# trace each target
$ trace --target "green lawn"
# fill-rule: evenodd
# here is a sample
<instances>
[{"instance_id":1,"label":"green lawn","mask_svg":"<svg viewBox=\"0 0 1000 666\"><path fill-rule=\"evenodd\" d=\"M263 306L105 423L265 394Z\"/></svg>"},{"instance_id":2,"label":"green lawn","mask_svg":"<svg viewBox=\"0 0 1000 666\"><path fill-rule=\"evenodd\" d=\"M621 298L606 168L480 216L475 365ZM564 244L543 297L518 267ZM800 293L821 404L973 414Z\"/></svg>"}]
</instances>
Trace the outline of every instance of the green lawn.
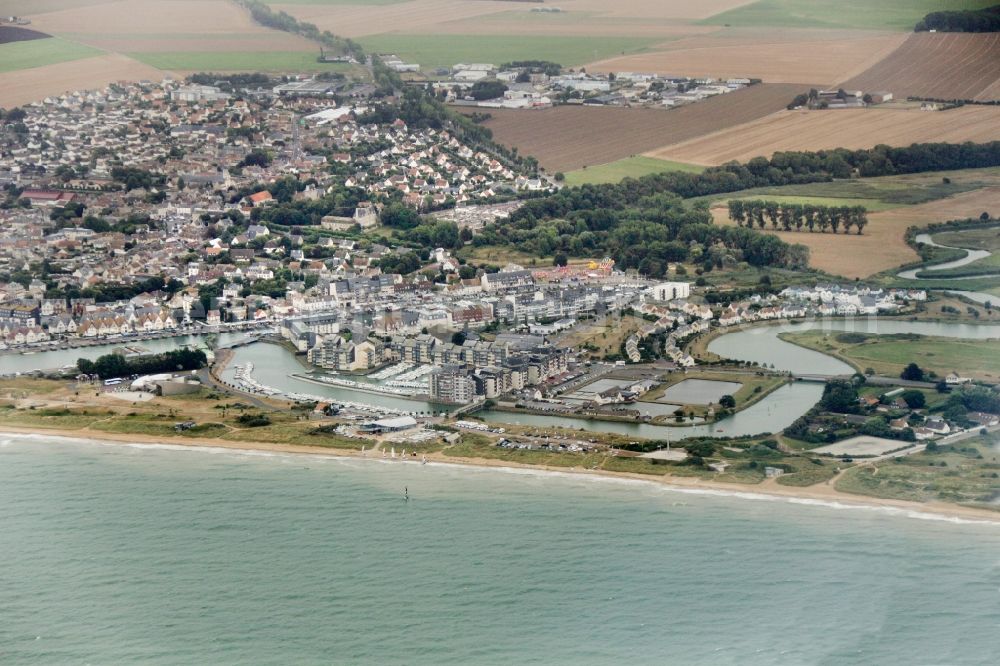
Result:
<instances>
[{"instance_id":1,"label":"green lawn","mask_svg":"<svg viewBox=\"0 0 1000 666\"><path fill-rule=\"evenodd\" d=\"M992 251L996 252L1000 251L1000 225L991 227L964 231L947 231L934 234L932 239L937 243L948 246Z\"/></svg>"},{"instance_id":2,"label":"green lawn","mask_svg":"<svg viewBox=\"0 0 1000 666\"><path fill-rule=\"evenodd\" d=\"M915 362L926 370L932 370L942 377L953 371L966 376L995 380L1000 374L1000 340L969 340L913 335L866 335L864 342L853 342L855 336L847 337L841 334L818 331L803 331L780 334L781 339L826 353L833 353L851 362L859 369L871 367L881 374L897 376L908 363Z\"/></svg>"},{"instance_id":3,"label":"green lawn","mask_svg":"<svg viewBox=\"0 0 1000 666\"><path fill-rule=\"evenodd\" d=\"M705 24L741 27L755 27L846 28L911 31L917 22L927 14L934 11L978 9L995 5L998 0L758 0L760 1L718 14L701 22Z\"/></svg>"},{"instance_id":4,"label":"green lawn","mask_svg":"<svg viewBox=\"0 0 1000 666\"><path fill-rule=\"evenodd\" d=\"M0 46L0 72L6 72L26 69L86 58L99 55L104 52L98 49L58 38L48 38L35 40L7 43Z\"/></svg>"},{"instance_id":5,"label":"green lawn","mask_svg":"<svg viewBox=\"0 0 1000 666\"><path fill-rule=\"evenodd\" d=\"M326 71L348 71L353 66L342 63L318 63L314 52L273 52L263 51L261 52L159 52L133 53L127 54L144 63L162 70L187 71L258 71L267 72Z\"/></svg>"},{"instance_id":6,"label":"green lawn","mask_svg":"<svg viewBox=\"0 0 1000 666\"><path fill-rule=\"evenodd\" d=\"M554 36L450 35L446 36L428 35L382 34L357 39L369 53L394 53L407 62L417 62L426 69L449 68L457 63L491 63L497 65L510 61L536 59L556 62L564 66L574 66L618 55L642 52L651 44L663 40L622 37Z\"/></svg>"},{"instance_id":7,"label":"green lawn","mask_svg":"<svg viewBox=\"0 0 1000 666\"><path fill-rule=\"evenodd\" d=\"M616 183L627 177L636 178L649 174L667 171L681 171L693 173L699 173L704 171L704 167L695 165L640 156L622 159L605 164L593 166L566 173L565 183L569 185Z\"/></svg>"}]
</instances>

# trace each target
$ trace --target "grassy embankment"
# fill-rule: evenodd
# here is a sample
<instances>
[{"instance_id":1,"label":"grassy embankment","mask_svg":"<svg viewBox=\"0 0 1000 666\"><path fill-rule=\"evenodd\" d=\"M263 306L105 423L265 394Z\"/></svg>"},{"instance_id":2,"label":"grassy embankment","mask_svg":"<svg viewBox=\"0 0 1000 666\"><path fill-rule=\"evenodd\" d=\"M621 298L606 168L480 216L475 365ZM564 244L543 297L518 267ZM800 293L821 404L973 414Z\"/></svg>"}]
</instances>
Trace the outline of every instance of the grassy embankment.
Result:
<instances>
[{"instance_id":1,"label":"grassy embankment","mask_svg":"<svg viewBox=\"0 0 1000 666\"><path fill-rule=\"evenodd\" d=\"M833 333L821 331L799 331L778 334L782 340L837 357L860 371L870 368L885 376L897 376L908 363L914 362L942 377L953 371L966 376L995 382L1000 373L1000 340L967 340L916 335L912 334L880 335L857 333Z\"/></svg>"},{"instance_id":2,"label":"grassy embankment","mask_svg":"<svg viewBox=\"0 0 1000 666\"><path fill-rule=\"evenodd\" d=\"M229 397L204 389L198 394L154 399L146 402L129 402L110 397L91 385L80 385L56 381L20 378L0 381L0 429L5 425L54 430L76 430L83 436L98 436L103 432L167 438L212 438L237 442L260 442L344 449L360 449L366 440L344 438L331 433L312 433L318 424L308 419L309 411L289 408L267 411L268 426L250 427L240 421L241 416L260 413L260 411ZM184 421L195 421L196 427L181 432L173 427Z\"/></svg>"},{"instance_id":3,"label":"grassy embankment","mask_svg":"<svg viewBox=\"0 0 1000 666\"><path fill-rule=\"evenodd\" d=\"M874 497L920 501L941 501L997 509L1000 496L1000 446L995 435L987 435L960 442L953 446L943 446L934 451L928 451L874 465L856 467L845 472L835 483L836 489L843 492Z\"/></svg>"},{"instance_id":4,"label":"grassy embankment","mask_svg":"<svg viewBox=\"0 0 1000 666\"><path fill-rule=\"evenodd\" d=\"M690 370L684 373L672 373L662 385L650 391L641 398L642 402L657 403L670 387L689 379L697 379L711 381L740 383L741 387L731 394L736 402L735 411L744 409L757 402L789 381L786 377L760 372L748 371L744 372L734 371ZM709 405L699 404L691 404L666 400L671 404L680 404L688 414L693 413L697 416L706 416ZM670 423L673 417L666 417L659 419ZM718 404L714 405L718 412Z\"/></svg>"},{"instance_id":5,"label":"grassy embankment","mask_svg":"<svg viewBox=\"0 0 1000 666\"><path fill-rule=\"evenodd\" d=\"M808 455L790 454L774 450L753 440L734 442L725 447L719 446L711 459L727 462L729 466L724 473L714 472L700 465L671 463L633 456L614 456L605 451L588 453L572 453L500 448L493 445L488 437L465 433L460 444L443 448L442 452L446 457L494 460L510 463L562 468L577 468L663 477L689 477L736 484L757 484L765 481L764 466L776 466L785 469L786 473L778 482L791 486L807 486L828 481L836 474L839 462L820 461Z\"/></svg>"}]
</instances>

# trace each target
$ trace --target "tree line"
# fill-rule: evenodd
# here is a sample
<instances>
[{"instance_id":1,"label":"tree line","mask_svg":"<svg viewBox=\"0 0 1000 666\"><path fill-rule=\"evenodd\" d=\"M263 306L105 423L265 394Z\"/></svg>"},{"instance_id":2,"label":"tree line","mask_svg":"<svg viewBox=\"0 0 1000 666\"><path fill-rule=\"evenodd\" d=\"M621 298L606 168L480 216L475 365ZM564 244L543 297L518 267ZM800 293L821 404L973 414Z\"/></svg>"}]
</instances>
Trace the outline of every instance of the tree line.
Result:
<instances>
[{"instance_id":1,"label":"tree line","mask_svg":"<svg viewBox=\"0 0 1000 666\"><path fill-rule=\"evenodd\" d=\"M238 2L248 10L255 21L267 27L278 30L300 35L329 47L339 49L346 53L350 53L358 60L362 60L364 56L361 46L352 40L335 35L328 30L320 31L316 25L308 22L300 21L284 11L275 11L267 4L259 0L238 0Z\"/></svg>"},{"instance_id":2,"label":"tree line","mask_svg":"<svg viewBox=\"0 0 1000 666\"><path fill-rule=\"evenodd\" d=\"M915 31L961 32L974 33L996 32L1000 31L1000 4L976 10L956 11L941 11L929 13L915 25Z\"/></svg>"},{"instance_id":3,"label":"tree line","mask_svg":"<svg viewBox=\"0 0 1000 666\"><path fill-rule=\"evenodd\" d=\"M120 354L109 354L101 356L92 361L85 358L78 359L77 368L83 374L96 375L102 379L190 370L203 368L207 363L207 357L203 351L184 348L157 354L127 358Z\"/></svg>"},{"instance_id":4,"label":"tree line","mask_svg":"<svg viewBox=\"0 0 1000 666\"><path fill-rule=\"evenodd\" d=\"M763 231L769 219L773 229L777 230L780 226L783 231L801 231L805 226L811 233L818 227L824 234L829 228L836 234L841 227L847 235L853 226L859 236L868 223L867 210L862 206L828 206L808 204L783 204L774 201L754 200L732 200L728 202L729 218L738 225L753 228L755 223Z\"/></svg>"},{"instance_id":5,"label":"tree line","mask_svg":"<svg viewBox=\"0 0 1000 666\"><path fill-rule=\"evenodd\" d=\"M752 188L831 181L843 178L1000 166L1000 141L981 144L919 144L898 148L881 145L871 149L776 153L770 159L757 157L744 164L732 163L708 169L702 173L664 172L610 184L593 184L564 188L553 194L529 200L508 218L488 227L473 240L476 245L508 245L541 257L561 252L576 256L606 253L623 268L636 268L653 277L664 276L668 263L686 261L702 264L704 270L734 262L794 268L807 266L808 250L802 245L790 245L773 236L760 234L750 227L720 227L712 224L710 214L702 207L686 208L679 199L739 191ZM849 213L850 228L863 229L868 218ZM814 227L824 218L832 228L832 219L813 212ZM838 211L837 228L844 224ZM804 208L800 218L806 225Z\"/></svg>"}]
</instances>

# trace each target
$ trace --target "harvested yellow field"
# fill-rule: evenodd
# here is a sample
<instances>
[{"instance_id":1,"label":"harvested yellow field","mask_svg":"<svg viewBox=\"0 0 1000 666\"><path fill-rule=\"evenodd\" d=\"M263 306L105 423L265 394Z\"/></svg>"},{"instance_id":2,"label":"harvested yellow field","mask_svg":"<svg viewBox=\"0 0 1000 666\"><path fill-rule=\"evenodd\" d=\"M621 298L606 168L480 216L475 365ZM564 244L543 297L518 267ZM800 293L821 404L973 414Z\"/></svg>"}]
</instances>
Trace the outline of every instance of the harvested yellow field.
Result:
<instances>
[{"instance_id":1,"label":"harvested yellow field","mask_svg":"<svg viewBox=\"0 0 1000 666\"><path fill-rule=\"evenodd\" d=\"M918 255L905 242L905 230L912 226L922 227L930 223L979 216L982 211L1000 211L1000 187L990 187L919 205L901 207L867 215L870 222L862 235L848 234L773 231L768 227L764 232L774 234L787 242L805 244L810 250L810 265L828 273L849 278L863 278L919 259ZM725 207L711 209L717 224L732 225Z\"/></svg>"},{"instance_id":2,"label":"harvested yellow field","mask_svg":"<svg viewBox=\"0 0 1000 666\"><path fill-rule=\"evenodd\" d=\"M980 142L1000 140L1000 108L993 106L968 106L947 111L926 111L882 108L815 111L784 111L704 136L651 151L647 155L659 158L704 165L718 165L732 160L745 161L757 156L769 156L778 151L814 151L841 147L851 149L869 148L879 144L901 146L924 142L940 142L959 143L966 141Z\"/></svg>"},{"instance_id":3,"label":"harvested yellow field","mask_svg":"<svg viewBox=\"0 0 1000 666\"><path fill-rule=\"evenodd\" d=\"M878 90L890 90L897 98L912 97L936 99L965 99L998 100L996 91L1000 78L1000 33L925 33L912 34L899 49L867 71L842 84L845 89Z\"/></svg>"},{"instance_id":4,"label":"harvested yellow field","mask_svg":"<svg viewBox=\"0 0 1000 666\"><path fill-rule=\"evenodd\" d=\"M906 38L906 34L863 31L833 31L768 29L767 31L735 30L720 31L716 34L693 36L665 43L652 52L612 58L589 64L588 71L638 71L672 75L759 78L768 83L797 83L812 82L826 85L849 78L872 66L894 51Z\"/></svg>"},{"instance_id":5,"label":"harvested yellow field","mask_svg":"<svg viewBox=\"0 0 1000 666\"><path fill-rule=\"evenodd\" d=\"M33 16L33 26L50 33L67 37L95 47L117 52L248 51L274 51L315 50L315 44L295 35L268 29L255 23L248 13L234 3L223 0L111 0L93 6L75 7Z\"/></svg>"},{"instance_id":6,"label":"harvested yellow field","mask_svg":"<svg viewBox=\"0 0 1000 666\"><path fill-rule=\"evenodd\" d=\"M159 81L164 74L160 71L119 54L110 54L102 56L0 74L0 107L10 108L71 91L102 88L115 81L133 81L145 79Z\"/></svg>"}]
</instances>

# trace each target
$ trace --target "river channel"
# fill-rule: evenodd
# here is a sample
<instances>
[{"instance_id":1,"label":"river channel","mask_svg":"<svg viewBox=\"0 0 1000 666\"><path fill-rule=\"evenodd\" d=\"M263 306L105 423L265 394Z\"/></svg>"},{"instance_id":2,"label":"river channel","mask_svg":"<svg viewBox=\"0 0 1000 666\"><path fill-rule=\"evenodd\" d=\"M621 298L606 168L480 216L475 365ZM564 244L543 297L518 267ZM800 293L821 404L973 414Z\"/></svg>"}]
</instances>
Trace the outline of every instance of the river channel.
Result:
<instances>
[{"instance_id":1,"label":"river channel","mask_svg":"<svg viewBox=\"0 0 1000 666\"><path fill-rule=\"evenodd\" d=\"M979 279L994 277L1000 277L1000 275L981 275L953 278L943 278L919 277L917 273L939 271L961 267L991 256L991 251L943 245L935 242L931 234L923 233L916 236L916 242L931 246L949 249L963 250L967 255L959 259L928 266L922 266L898 273L897 277L909 280L933 279L942 280L955 280L956 287L961 287L962 280ZM961 296L981 304L998 300L996 295L983 292L970 291L959 289L944 289L945 292Z\"/></svg>"},{"instance_id":2,"label":"river channel","mask_svg":"<svg viewBox=\"0 0 1000 666\"><path fill-rule=\"evenodd\" d=\"M887 334L908 333L968 339L1000 338L1000 325L979 325L904 321L886 318L867 317L851 319L820 320L754 327L722 335L710 343L708 350L731 359L754 362L781 370L804 374L833 375L853 373L852 368L835 358L782 341L777 336L784 331L821 329L833 332L849 331ZM633 422L614 422L548 415L527 414L490 410L478 412L478 416L490 422L579 429L674 441L701 436L743 436L780 431L818 402L822 392L822 384L798 382L783 386L752 406L715 423L676 427ZM407 412L427 413L447 411L447 406L399 396L318 384L293 377L308 371L291 352L279 345L257 342L237 349L222 377L231 379L236 364L254 363L253 377L264 385L286 392L326 397L334 401L347 401ZM20 371L57 367L74 361L81 356L93 357L116 347L111 345L104 348L96 347L0 357L0 365L17 360ZM198 342L197 338L168 338L140 343L147 349L158 351ZM241 338L243 334L222 334L219 344L227 344Z\"/></svg>"},{"instance_id":3,"label":"river channel","mask_svg":"<svg viewBox=\"0 0 1000 666\"><path fill-rule=\"evenodd\" d=\"M0 354L0 374L23 373L40 370L53 370L76 364L77 360L81 358L93 360L101 356L127 347L141 350L141 353L160 353L190 346L203 346L206 335L185 335L150 339L134 340L124 339L108 344L86 346L28 353L10 353ZM216 346L226 346L246 338L247 334L243 332L225 332L217 334Z\"/></svg>"}]
</instances>

